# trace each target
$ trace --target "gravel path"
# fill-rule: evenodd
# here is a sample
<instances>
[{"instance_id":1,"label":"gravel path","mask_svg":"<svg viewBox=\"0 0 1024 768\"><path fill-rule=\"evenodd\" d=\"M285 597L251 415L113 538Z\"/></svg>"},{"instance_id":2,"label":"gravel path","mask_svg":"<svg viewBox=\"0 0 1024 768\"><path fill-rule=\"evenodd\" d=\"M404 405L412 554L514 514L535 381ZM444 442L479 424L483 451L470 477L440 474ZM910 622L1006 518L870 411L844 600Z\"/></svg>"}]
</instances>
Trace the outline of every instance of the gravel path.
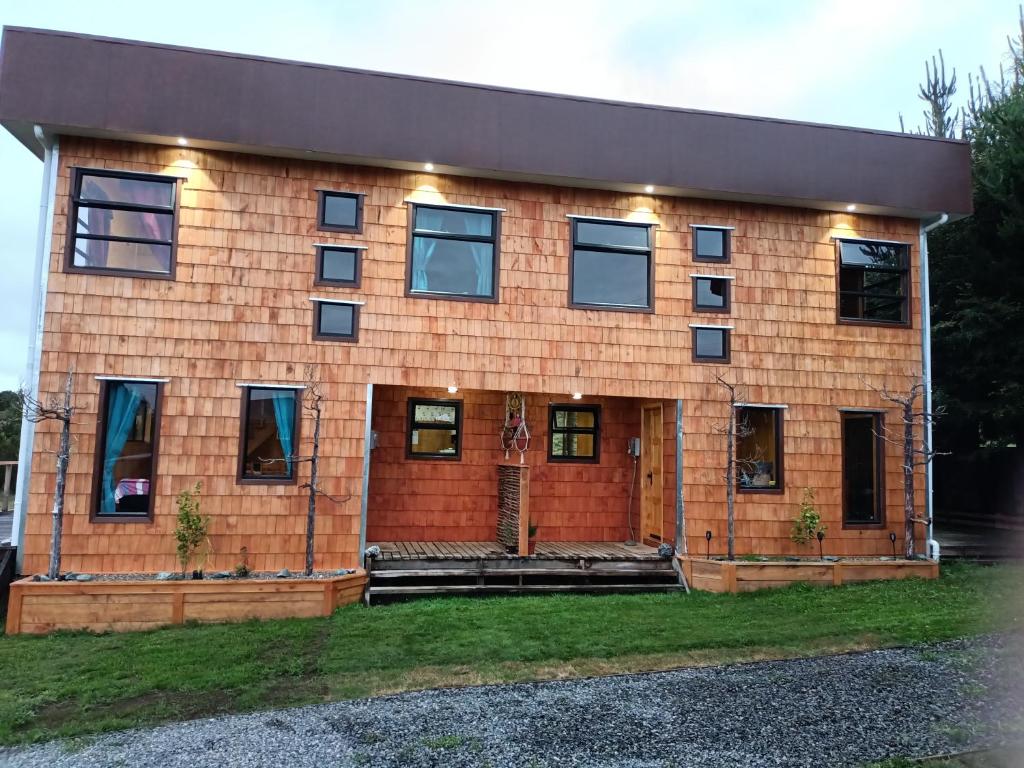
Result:
<instances>
[{"instance_id":1,"label":"gravel path","mask_svg":"<svg viewBox=\"0 0 1024 768\"><path fill-rule=\"evenodd\" d=\"M630 768L788 766L856 766L892 755L909 756L959 750L999 739L993 711L1012 712L1019 732L1024 702L1024 670L1006 637L989 637L917 648L572 681L436 690L239 716L220 717L69 742L0 751L0 765L19 767L105 766L191 768L394 766L493 766L621 766Z\"/></svg>"}]
</instances>

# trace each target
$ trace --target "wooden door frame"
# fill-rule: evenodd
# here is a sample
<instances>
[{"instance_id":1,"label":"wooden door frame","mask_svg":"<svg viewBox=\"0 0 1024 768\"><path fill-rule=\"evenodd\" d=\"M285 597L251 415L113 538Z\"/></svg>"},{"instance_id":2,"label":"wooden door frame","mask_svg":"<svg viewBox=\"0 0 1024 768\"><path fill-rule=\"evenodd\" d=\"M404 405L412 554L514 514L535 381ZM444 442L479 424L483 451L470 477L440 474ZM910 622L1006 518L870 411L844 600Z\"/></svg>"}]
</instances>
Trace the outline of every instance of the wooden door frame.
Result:
<instances>
[{"instance_id":1,"label":"wooden door frame","mask_svg":"<svg viewBox=\"0 0 1024 768\"><path fill-rule=\"evenodd\" d=\"M664 542L664 480L665 472L663 451L664 443L664 404L660 402L641 403L640 425L641 429L641 486L640 495L639 538L643 543L657 546ZM648 470L650 459L648 455L650 438L646 424L646 414L648 410L657 412L657 428L660 439L662 454L662 459L658 464L659 470L657 478L653 478L650 487L646 483L646 475ZM660 501L659 507L655 517L656 525L652 526L652 531L645 530L644 502L649 488L654 488L656 483L659 490L658 497ZM658 535L657 539L652 538L648 533Z\"/></svg>"}]
</instances>

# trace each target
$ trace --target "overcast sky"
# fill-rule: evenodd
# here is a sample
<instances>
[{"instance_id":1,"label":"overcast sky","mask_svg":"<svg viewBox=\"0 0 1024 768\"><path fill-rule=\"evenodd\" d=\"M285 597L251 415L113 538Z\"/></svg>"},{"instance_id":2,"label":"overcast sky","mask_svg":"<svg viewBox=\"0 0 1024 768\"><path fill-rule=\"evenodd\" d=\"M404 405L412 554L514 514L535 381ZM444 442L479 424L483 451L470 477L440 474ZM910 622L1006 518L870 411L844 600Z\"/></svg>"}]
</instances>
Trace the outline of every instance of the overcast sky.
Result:
<instances>
[{"instance_id":1,"label":"overcast sky","mask_svg":"<svg viewBox=\"0 0 1024 768\"><path fill-rule=\"evenodd\" d=\"M1017 0L732 0L688 0L631 2L544 0L388 0L384 2L321 0L222 2L178 0L170 4L53 0L37 3L0 2L1 24L48 28L540 90L898 131L900 111L911 127L920 124L921 103L915 98L925 59L942 47L948 66L956 66L966 91L966 73L981 64L992 74L1005 59L1006 36L1017 28ZM15 388L24 376L31 287L42 164L4 131L0 133L0 390Z\"/></svg>"}]
</instances>

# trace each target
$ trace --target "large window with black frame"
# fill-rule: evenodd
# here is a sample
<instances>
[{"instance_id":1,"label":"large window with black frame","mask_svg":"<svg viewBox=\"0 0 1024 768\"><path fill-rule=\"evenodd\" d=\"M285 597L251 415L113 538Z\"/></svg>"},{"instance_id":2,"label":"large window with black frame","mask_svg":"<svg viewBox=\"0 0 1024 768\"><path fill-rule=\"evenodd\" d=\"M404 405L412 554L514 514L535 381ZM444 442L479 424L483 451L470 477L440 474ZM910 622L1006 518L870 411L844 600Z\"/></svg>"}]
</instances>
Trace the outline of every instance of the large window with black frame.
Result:
<instances>
[{"instance_id":1,"label":"large window with black frame","mask_svg":"<svg viewBox=\"0 0 1024 768\"><path fill-rule=\"evenodd\" d=\"M495 210L432 206L413 204L410 210L411 236L409 240L407 275L407 295L485 301L497 301L500 212Z\"/></svg>"},{"instance_id":2,"label":"large window with black frame","mask_svg":"<svg viewBox=\"0 0 1024 768\"><path fill-rule=\"evenodd\" d=\"M858 240L838 240L837 244L839 263L839 319L845 322L862 322L901 325L909 323L909 247L905 244Z\"/></svg>"},{"instance_id":3,"label":"large window with black frame","mask_svg":"<svg viewBox=\"0 0 1024 768\"><path fill-rule=\"evenodd\" d=\"M572 218L572 247L570 265L570 292L569 303L571 307L641 311L653 311L654 268L653 261L652 228L650 224L579 218Z\"/></svg>"}]
</instances>

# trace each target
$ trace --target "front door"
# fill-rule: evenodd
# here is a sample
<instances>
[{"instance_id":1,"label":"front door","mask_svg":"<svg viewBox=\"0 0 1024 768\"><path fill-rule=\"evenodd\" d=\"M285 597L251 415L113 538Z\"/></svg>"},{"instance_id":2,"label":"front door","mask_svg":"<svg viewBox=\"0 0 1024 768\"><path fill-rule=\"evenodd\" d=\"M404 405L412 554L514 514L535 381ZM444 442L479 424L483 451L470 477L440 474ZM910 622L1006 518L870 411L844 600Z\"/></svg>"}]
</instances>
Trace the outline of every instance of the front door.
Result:
<instances>
[{"instance_id":1,"label":"front door","mask_svg":"<svg viewBox=\"0 0 1024 768\"><path fill-rule=\"evenodd\" d=\"M657 545L662 542L663 530L663 407L661 403L643 405L641 409L641 499L640 530L641 540L649 544Z\"/></svg>"}]
</instances>

